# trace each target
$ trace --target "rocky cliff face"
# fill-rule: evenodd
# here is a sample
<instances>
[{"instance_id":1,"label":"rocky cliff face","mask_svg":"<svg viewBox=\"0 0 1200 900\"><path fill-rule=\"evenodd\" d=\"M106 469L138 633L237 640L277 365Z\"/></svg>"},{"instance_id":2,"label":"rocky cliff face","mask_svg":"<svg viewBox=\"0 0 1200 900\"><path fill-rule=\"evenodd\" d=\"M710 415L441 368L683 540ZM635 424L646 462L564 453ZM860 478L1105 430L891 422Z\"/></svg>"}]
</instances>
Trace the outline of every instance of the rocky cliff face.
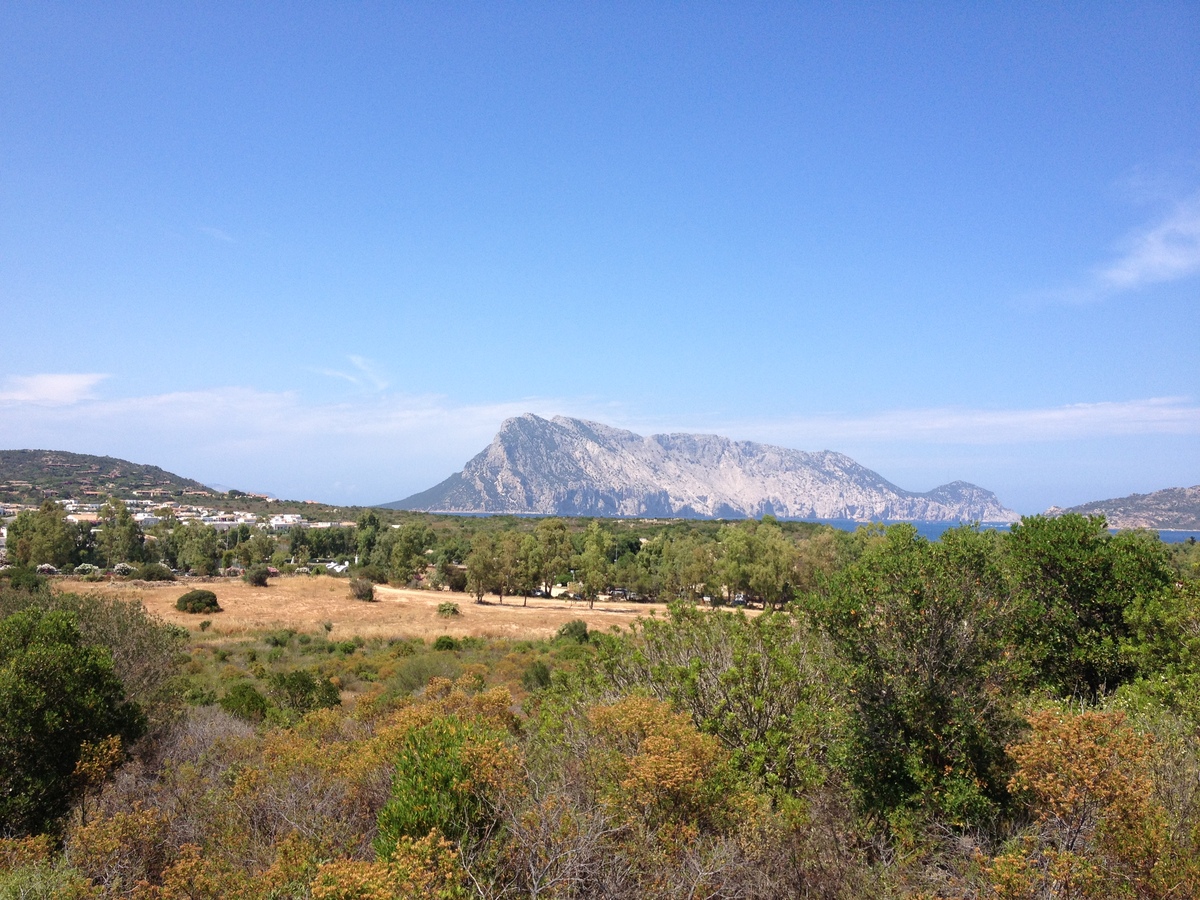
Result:
<instances>
[{"instance_id":1,"label":"rocky cliff face","mask_svg":"<svg viewBox=\"0 0 1200 900\"><path fill-rule=\"evenodd\" d=\"M1046 515L1061 515L1067 513L1076 513L1086 515L1104 515L1111 528L1139 528L1185 530L1200 530L1200 485L1184 488L1170 488L1146 494L1134 494L1126 497L1092 502L1066 509L1051 506Z\"/></svg>"},{"instance_id":2,"label":"rocky cliff face","mask_svg":"<svg viewBox=\"0 0 1200 900\"><path fill-rule=\"evenodd\" d=\"M771 514L783 518L837 518L857 520L1014 521L1020 516L1002 506L993 493L964 482L949 483L924 494L905 491L844 455L827 451L810 453L709 435L677 434L644 436L592 422L562 417L547 420L528 414L505 421L490 446L466 464L464 469L433 488L387 506L394 508L446 512L527 513L549 515L742 518Z\"/></svg>"}]
</instances>

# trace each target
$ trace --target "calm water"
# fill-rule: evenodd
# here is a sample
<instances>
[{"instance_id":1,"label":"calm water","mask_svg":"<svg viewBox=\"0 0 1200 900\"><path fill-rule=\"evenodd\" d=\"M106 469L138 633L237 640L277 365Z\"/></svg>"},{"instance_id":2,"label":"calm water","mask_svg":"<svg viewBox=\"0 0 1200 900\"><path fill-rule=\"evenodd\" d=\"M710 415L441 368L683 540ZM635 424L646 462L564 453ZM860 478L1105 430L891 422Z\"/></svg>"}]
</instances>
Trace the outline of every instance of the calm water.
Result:
<instances>
[{"instance_id":1,"label":"calm water","mask_svg":"<svg viewBox=\"0 0 1200 900\"><path fill-rule=\"evenodd\" d=\"M929 540L937 540L943 532L952 527L957 527L958 523L919 521L914 521L907 524L912 524L917 530L919 534ZM1168 530L1160 530L1158 534L1161 541L1165 543L1181 543L1190 540L1200 541L1200 531ZM829 519L814 520L845 530L853 531L862 524L851 520ZM1004 525L986 525L984 530L1008 531L1010 526Z\"/></svg>"}]
</instances>

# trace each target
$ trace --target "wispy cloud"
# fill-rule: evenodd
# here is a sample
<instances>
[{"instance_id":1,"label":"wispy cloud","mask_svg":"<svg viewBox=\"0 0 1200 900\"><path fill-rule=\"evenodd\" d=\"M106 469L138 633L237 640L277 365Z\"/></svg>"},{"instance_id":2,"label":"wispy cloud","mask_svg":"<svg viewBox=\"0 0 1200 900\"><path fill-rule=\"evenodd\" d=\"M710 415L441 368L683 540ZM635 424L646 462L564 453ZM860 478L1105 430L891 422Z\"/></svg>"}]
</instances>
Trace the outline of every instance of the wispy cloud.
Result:
<instances>
[{"instance_id":1,"label":"wispy cloud","mask_svg":"<svg viewBox=\"0 0 1200 900\"><path fill-rule=\"evenodd\" d=\"M0 403L31 404L42 406L57 406L70 405L94 398L94 387L108 376L104 374L88 373L44 373L24 376L9 376L0 390Z\"/></svg>"},{"instance_id":2,"label":"wispy cloud","mask_svg":"<svg viewBox=\"0 0 1200 900\"><path fill-rule=\"evenodd\" d=\"M1117 251L1110 260L1097 266L1081 282L1061 288L1037 292L1031 295L1032 299L1072 303L1091 303L1110 296L1134 291L1153 285L1185 279L1200 273L1200 193L1173 204L1168 213L1158 219L1132 231L1117 243Z\"/></svg>"},{"instance_id":3,"label":"wispy cloud","mask_svg":"<svg viewBox=\"0 0 1200 900\"><path fill-rule=\"evenodd\" d=\"M745 433L768 436L759 439L782 440L793 446L815 449L818 445L835 446L839 441L937 443L972 445L989 444L997 445L1143 435L1200 435L1200 406L1188 398L1175 397L1073 404L1042 408L1007 409L932 408L887 411L860 416L816 416L729 424Z\"/></svg>"},{"instance_id":4,"label":"wispy cloud","mask_svg":"<svg viewBox=\"0 0 1200 900\"><path fill-rule=\"evenodd\" d=\"M1111 291L1133 290L1147 285L1181 279L1200 272L1200 194L1180 204L1165 218L1132 234L1126 239L1124 249L1120 256L1098 271L1097 276L1100 284Z\"/></svg>"},{"instance_id":5,"label":"wispy cloud","mask_svg":"<svg viewBox=\"0 0 1200 900\"><path fill-rule=\"evenodd\" d=\"M208 226L200 226L197 231L219 241L225 243L233 243L234 239L231 235L219 228Z\"/></svg>"},{"instance_id":6,"label":"wispy cloud","mask_svg":"<svg viewBox=\"0 0 1200 900\"><path fill-rule=\"evenodd\" d=\"M320 368L312 369L315 373L346 381L358 387L381 392L387 389L389 382L380 372L378 365L368 358L356 355L346 357L355 371L349 372L339 370Z\"/></svg>"},{"instance_id":7,"label":"wispy cloud","mask_svg":"<svg viewBox=\"0 0 1200 900\"><path fill-rule=\"evenodd\" d=\"M937 459L1004 448L1002 458L1016 460L1042 450L1018 450L1018 445L1057 442L1068 457L1072 441L1200 435L1200 405L1187 396L1007 409L947 408L887 410L863 415L817 415L748 419L665 416L581 397L524 397L502 402L471 404L436 395L414 395L385 390L359 394L343 402L315 403L296 392L268 392L238 386L120 398L93 396L98 374L10 377L0 398L0 432L7 447L37 446L116 455L165 466L186 474L289 496L374 503L405 496L443 479L487 445L503 420L529 411L546 417L562 414L597 420L647 434L674 431L706 432L807 450L833 449L850 453L886 473L912 456L930 460L920 478L932 484L964 476L960 465L948 466ZM1010 476L1020 486L1024 474Z\"/></svg>"}]
</instances>

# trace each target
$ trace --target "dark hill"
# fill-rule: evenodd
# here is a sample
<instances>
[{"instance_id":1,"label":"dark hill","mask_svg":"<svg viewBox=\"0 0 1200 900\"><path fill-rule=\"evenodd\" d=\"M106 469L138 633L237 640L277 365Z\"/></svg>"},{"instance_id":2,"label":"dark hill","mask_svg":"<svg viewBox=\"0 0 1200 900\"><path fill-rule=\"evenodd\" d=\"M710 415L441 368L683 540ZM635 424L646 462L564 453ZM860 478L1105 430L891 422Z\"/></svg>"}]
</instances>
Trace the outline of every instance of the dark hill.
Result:
<instances>
[{"instance_id":1,"label":"dark hill","mask_svg":"<svg viewBox=\"0 0 1200 900\"><path fill-rule=\"evenodd\" d=\"M199 482L170 473L156 466L140 464L117 458L57 451L24 449L20 450L0 450L0 502L35 505L48 497L53 499L102 500L110 495L128 499L138 496L172 498L187 496L213 496L214 492Z\"/></svg>"}]
</instances>

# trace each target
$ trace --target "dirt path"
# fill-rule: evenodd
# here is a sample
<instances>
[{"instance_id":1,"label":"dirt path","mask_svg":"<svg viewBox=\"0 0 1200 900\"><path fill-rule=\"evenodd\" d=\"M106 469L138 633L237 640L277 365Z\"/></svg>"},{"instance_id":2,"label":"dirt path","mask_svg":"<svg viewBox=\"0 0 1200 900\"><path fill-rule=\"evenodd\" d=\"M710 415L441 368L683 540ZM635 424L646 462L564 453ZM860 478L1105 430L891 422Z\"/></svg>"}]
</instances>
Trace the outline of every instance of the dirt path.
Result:
<instances>
[{"instance_id":1,"label":"dirt path","mask_svg":"<svg viewBox=\"0 0 1200 900\"><path fill-rule=\"evenodd\" d=\"M376 603L351 599L347 579L319 576L283 576L272 580L267 588L256 588L236 579L191 579L175 582L116 582L88 583L73 579L55 579L56 589L81 593L92 592L141 600L148 610L173 623L195 629L201 620L212 619L211 635L229 635L283 628L316 633L332 622L331 637L398 637L431 639L439 635L495 637L530 639L551 637L568 620L584 619L592 630L608 630L614 625L625 627L639 616L663 615L664 604L598 602L591 611L583 601L530 598L525 608L520 598L506 598L502 606L494 595L485 596L485 604L476 604L473 595L376 586ZM214 615L191 615L175 610L175 602L184 592L194 588L212 589L224 611ZM452 618L437 615L439 603L457 602L461 614Z\"/></svg>"}]
</instances>

